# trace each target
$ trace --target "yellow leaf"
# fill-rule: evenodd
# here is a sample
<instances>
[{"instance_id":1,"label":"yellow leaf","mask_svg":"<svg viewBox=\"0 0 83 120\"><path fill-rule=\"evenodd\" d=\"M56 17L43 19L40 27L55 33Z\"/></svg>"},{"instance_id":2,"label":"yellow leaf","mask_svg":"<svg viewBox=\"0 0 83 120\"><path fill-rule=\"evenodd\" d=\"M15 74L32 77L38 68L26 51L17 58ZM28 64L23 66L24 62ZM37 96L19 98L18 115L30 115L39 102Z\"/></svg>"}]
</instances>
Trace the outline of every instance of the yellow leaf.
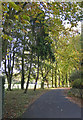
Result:
<instances>
[{"instance_id":1,"label":"yellow leaf","mask_svg":"<svg viewBox=\"0 0 83 120\"><path fill-rule=\"evenodd\" d=\"M14 15L15 19L18 19L19 18L18 15Z\"/></svg>"},{"instance_id":2,"label":"yellow leaf","mask_svg":"<svg viewBox=\"0 0 83 120\"><path fill-rule=\"evenodd\" d=\"M34 22L39 23L41 23L37 20Z\"/></svg>"}]
</instances>

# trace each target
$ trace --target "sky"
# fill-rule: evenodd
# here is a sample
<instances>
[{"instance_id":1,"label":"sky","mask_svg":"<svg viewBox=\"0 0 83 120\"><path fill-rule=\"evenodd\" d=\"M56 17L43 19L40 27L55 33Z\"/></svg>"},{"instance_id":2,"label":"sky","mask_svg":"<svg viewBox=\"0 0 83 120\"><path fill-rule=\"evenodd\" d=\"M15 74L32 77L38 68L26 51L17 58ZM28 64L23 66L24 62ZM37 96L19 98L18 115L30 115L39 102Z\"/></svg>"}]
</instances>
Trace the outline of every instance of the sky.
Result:
<instances>
[{"instance_id":1,"label":"sky","mask_svg":"<svg viewBox=\"0 0 83 120\"><path fill-rule=\"evenodd\" d=\"M72 30L78 30L78 31L81 35L81 23L80 20L77 24L77 27L72 27ZM66 29L71 27L71 24L69 20L64 20L63 22L63 26L64 25Z\"/></svg>"}]
</instances>

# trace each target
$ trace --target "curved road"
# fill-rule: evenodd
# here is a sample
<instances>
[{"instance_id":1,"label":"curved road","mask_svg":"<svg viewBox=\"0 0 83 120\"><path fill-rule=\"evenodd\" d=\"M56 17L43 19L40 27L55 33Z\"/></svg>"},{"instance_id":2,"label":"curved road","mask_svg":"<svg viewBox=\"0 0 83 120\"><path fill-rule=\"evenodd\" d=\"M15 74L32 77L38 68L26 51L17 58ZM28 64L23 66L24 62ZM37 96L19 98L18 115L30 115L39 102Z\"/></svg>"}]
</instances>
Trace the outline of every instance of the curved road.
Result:
<instances>
[{"instance_id":1,"label":"curved road","mask_svg":"<svg viewBox=\"0 0 83 120\"><path fill-rule=\"evenodd\" d=\"M81 108L76 104L71 102L66 98L65 97L64 95L63 97L63 90L65 89L54 89L52 90L47 92L38 98L34 103L30 105L26 111L22 116L22 118L81 118Z\"/></svg>"}]
</instances>

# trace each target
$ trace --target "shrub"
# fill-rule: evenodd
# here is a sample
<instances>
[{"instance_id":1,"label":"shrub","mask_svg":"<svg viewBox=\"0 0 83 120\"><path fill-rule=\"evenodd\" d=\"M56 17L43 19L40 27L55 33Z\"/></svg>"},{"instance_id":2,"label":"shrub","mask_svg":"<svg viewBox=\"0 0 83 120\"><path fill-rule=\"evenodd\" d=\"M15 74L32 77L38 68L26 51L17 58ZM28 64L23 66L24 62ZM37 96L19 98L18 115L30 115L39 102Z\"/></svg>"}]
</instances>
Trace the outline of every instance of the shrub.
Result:
<instances>
[{"instance_id":1,"label":"shrub","mask_svg":"<svg viewBox=\"0 0 83 120\"><path fill-rule=\"evenodd\" d=\"M77 70L79 71L74 71L71 75L69 79L70 82L73 81L77 79L79 79L83 77L83 71L81 70Z\"/></svg>"},{"instance_id":2,"label":"shrub","mask_svg":"<svg viewBox=\"0 0 83 120\"><path fill-rule=\"evenodd\" d=\"M81 79L76 79L71 83L73 84L71 84L73 88L83 89L83 79L79 78Z\"/></svg>"}]
</instances>

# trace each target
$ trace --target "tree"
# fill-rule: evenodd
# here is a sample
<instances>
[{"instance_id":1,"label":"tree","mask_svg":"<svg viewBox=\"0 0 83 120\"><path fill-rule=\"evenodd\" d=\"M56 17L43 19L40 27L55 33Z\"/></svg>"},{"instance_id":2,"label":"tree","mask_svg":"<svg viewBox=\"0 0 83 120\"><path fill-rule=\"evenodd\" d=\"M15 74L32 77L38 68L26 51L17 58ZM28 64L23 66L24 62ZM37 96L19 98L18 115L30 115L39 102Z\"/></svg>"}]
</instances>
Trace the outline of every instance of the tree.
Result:
<instances>
[{"instance_id":1,"label":"tree","mask_svg":"<svg viewBox=\"0 0 83 120\"><path fill-rule=\"evenodd\" d=\"M19 35L18 37L19 28L21 32L22 29L21 26L17 26L19 19L18 14L20 10L21 16L22 17L23 17L21 5L22 6L23 4L11 2L9 3L4 2L2 3L3 13L3 20L4 18L3 27L3 34L2 36L3 40L3 44L4 46L4 42L6 47L5 52L3 49L3 59L5 59L5 71L8 81L9 86L8 89L11 90L11 81L13 73L14 61L15 54L16 50L13 49L16 49L17 45L16 47L17 41L15 42L14 38L17 38L18 40ZM8 71L7 69L7 65L6 65L7 63L7 59L8 61ZM13 64L11 67L11 63L13 59ZM24 21L25 23L25 18ZM8 50L8 54L7 52ZM11 52L12 50L12 54ZM13 53L13 57L12 55ZM15 47L12 47L13 46ZM11 58L12 57L14 58Z\"/></svg>"},{"instance_id":2,"label":"tree","mask_svg":"<svg viewBox=\"0 0 83 120\"><path fill-rule=\"evenodd\" d=\"M37 82L39 78L40 70L41 70L41 73L42 78L42 82L45 81L46 77L51 76L51 68L52 70L52 81L53 81L54 72L53 71L54 68L47 67L46 63L47 65L48 63L50 67L51 66L49 62L50 61L52 62L54 67L55 67L55 86L57 86L58 76L59 78L59 83L61 84L63 78L65 82L65 80L67 78L68 81L68 75L66 77L66 78L63 76L67 74L73 69L79 69L79 62L80 52L78 52L77 48L79 49L75 44L74 46L75 41L73 40L76 39L77 40L74 35L71 34L73 25L74 26L76 26L78 21L81 20L81 10L80 3L70 2L66 3L56 2L46 2L48 3L42 2L36 2L38 3L32 2L33 3L25 2L7 2L9 3L4 2L2 3L3 11L3 36L2 34L3 42L3 46L5 43L5 47L3 47L3 62L5 59L5 72L9 81L11 81L13 73L12 66L13 68L17 67L22 76L21 80L21 84L22 90L24 87L24 75L26 74L27 78L28 77L26 89L25 91L27 91L31 76L32 76L32 72L33 68L35 69L36 77L34 91L36 88ZM67 19L71 22L71 28L66 29L65 28L62 21L67 20ZM46 74L41 68L42 65L45 70L46 68ZM42 61L46 61L45 64L40 64L44 62ZM17 63L16 61L21 61L21 63ZM29 53L27 54L29 55L25 55L25 52ZM14 64L11 64L14 59ZM54 83L52 82L52 83L52 87ZM8 70L7 67L7 63L8 65ZM54 63L53 61L55 61L55 65Z\"/></svg>"}]
</instances>

